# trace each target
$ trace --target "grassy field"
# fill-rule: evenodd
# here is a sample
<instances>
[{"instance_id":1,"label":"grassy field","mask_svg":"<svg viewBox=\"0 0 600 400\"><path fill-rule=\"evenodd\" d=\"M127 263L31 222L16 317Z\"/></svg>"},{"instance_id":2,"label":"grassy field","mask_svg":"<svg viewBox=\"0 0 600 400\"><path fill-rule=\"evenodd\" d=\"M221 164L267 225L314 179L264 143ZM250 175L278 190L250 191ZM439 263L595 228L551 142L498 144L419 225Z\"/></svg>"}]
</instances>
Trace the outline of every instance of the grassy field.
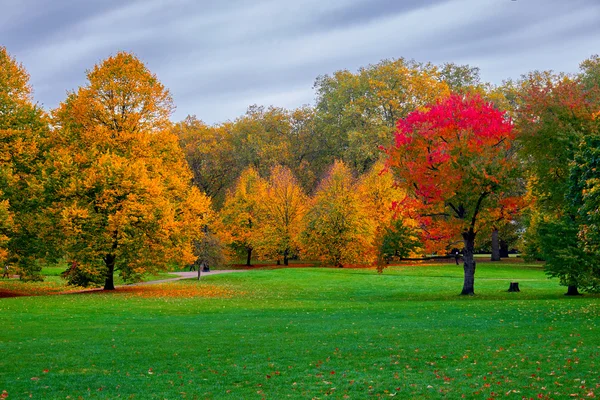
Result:
<instances>
[{"instance_id":1,"label":"grassy field","mask_svg":"<svg viewBox=\"0 0 600 400\"><path fill-rule=\"evenodd\" d=\"M381 275L370 269L335 269L303 268L258 270L166 284L135 287L108 293L8 298L0 299L0 389L9 398L136 398L140 399L211 398L257 399L308 398L496 398L590 398L600 395L600 297L589 295L568 299L556 281L548 281L538 265L480 263L477 270L475 297L458 297L462 284L462 268L449 264L443 266L391 267ZM506 293L511 280L519 280L522 293Z\"/></svg>"},{"instance_id":2,"label":"grassy field","mask_svg":"<svg viewBox=\"0 0 600 400\"><path fill-rule=\"evenodd\" d=\"M44 276L44 282L30 282L26 283L22 282L16 278L6 279L0 279L0 299L6 296L10 297L14 295L28 295L32 296L56 294L70 292L79 292L85 288L68 285L65 280L60 277L61 273L66 269L63 267L42 267L42 273ZM148 275L144 277L143 282L174 278L175 276L164 272L153 275ZM114 281L116 285L122 285L126 284L118 274L115 274Z\"/></svg>"}]
</instances>

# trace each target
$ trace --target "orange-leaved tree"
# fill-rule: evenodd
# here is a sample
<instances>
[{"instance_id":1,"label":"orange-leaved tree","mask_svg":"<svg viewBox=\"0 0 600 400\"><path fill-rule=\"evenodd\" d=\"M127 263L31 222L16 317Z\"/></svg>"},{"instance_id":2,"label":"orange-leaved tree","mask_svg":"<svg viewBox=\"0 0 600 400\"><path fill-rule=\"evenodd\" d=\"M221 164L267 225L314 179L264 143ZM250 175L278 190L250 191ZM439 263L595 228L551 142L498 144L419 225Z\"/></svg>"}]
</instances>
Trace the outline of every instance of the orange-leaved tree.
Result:
<instances>
[{"instance_id":1,"label":"orange-leaved tree","mask_svg":"<svg viewBox=\"0 0 600 400\"><path fill-rule=\"evenodd\" d=\"M324 264L339 267L349 264L368 264L374 260L375 254L372 241L375 225L363 205L350 170L347 165L340 161L336 161L320 184L311 205L304 219L301 237L303 252L308 256L321 260Z\"/></svg>"},{"instance_id":2,"label":"orange-leaved tree","mask_svg":"<svg viewBox=\"0 0 600 400\"><path fill-rule=\"evenodd\" d=\"M282 258L284 265L288 265L289 256L299 247L298 242L302 219L307 209L307 198L290 169L277 165L272 168L267 184L258 204L259 219L257 229L257 233L254 238L255 247L259 249L260 253L267 257L275 257L279 262Z\"/></svg>"},{"instance_id":3,"label":"orange-leaved tree","mask_svg":"<svg viewBox=\"0 0 600 400\"><path fill-rule=\"evenodd\" d=\"M125 280L136 280L143 274L166 269L169 263L190 263L194 261L192 241L200 237L202 227L210 215L210 199L191 185L191 175L176 137L172 132L169 117L173 108L170 94L141 61L131 54L122 52L110 57L87 73L88 83L69 95L54 113L55 133L47 167L47 190L53 194L54 201L49 210L56 223L55 240L71 264L71 268L65 275L74 284L104 283L104 289L114 289L113 274L117 269Z\"/></svg>"},{"instance_id":4,"label":"orange-leaved tree","mask_svg":"<svg viewBox=\"0 0 600 400\"><path fill-rule=\"evenodd\" d=\"M512 144L514 137L512 124L505 114L478 96L453 95L423 110L417 110L398 122L394 145L389 150L388 166L392 169L398 181L407 191L407 195L399 203L399 211L406 210L411 217L419 221L422 239L427 249L432 252L445 249L461 236L464 243L464 276L463 295L473 295L476 263L473 254L477 232L490 226L493 222L515 211L518 203L513 195L517 169Z\"/></svg>"}]
</instances>

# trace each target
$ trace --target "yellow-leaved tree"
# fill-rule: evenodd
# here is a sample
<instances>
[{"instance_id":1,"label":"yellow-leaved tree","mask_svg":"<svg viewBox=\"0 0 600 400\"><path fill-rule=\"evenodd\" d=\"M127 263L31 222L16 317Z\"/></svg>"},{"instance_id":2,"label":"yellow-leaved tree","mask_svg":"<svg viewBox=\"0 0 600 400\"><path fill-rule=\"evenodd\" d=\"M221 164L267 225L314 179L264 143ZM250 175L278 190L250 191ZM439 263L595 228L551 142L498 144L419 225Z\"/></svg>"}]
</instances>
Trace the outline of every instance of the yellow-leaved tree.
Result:
<instances>
[{"instance_id":1,"label":"yellow-leaved tree","mask_svg":"<svg viewBox=\"0 0 600 400\"><path fill-rule=\"evenodd\" d=\"M263 257L274 258L279 262L282 258L284 265L288 265L289 258L299 247L298 241L302 219L306 212L308 199L302 190L291 170L285 167L277 165L272 168L267 184L263 186L263 190L257 202L259 218L256 229L256 233L253 238L254 246Z\"/></svg>"},{"instance_id":2,"label":"yellow-leaved tree","mask_svg":"<svg viewBox=\"0 0 600 400\"><path fill-rule=\"evenodd\" d=\"M357 188L365 214L373 225L374 230L372 238L372 245L377 255L377 266L380 272L393 257L407 257L419 247L419 241L414 227L416 227L416 221L401 217L394 205L406 195L406 191L397 185L391 172L386 170L385 165L382 161L377 161L370 170L360 177Z\"/></svg>"},{"instance_id":3,"label":"yellow-leaved tree","mask_svg":"<svg viewBox=\"0 0 600 400\"><path fill-rule=\"evenodd\" d=\"M118 271L124 280L137 280L144 274L166 269L169 263L192 263L194 259L192 241L202 236L202 228L211 215L210 199L191 185L191 175L169 120L173 108L171 95L141 61L132 54L122 52L110 57L87 73L88 83L69 95L53 114L55 130L47 167L47 190L53 194L54 201L49 210L56 224L55 241L72 266L65 274L69 282L77 284L104 283L104 290L114 289L113 272Z\"/></svg>"},{"instance_id":4,"label":"yellow-leaved tree","mask_svg":"<svg viewBox=\"0 0 600 400\"><path fill-rule=\"evenodd\" d=\"M339 267L349 264L367 264L373 262L375 255L373 244L374 224L362 203L350 170L347 165L340 161L336 161L320 185L303 222L304 227L301 236L303 252L309 257L321 260L324 264Z\"/></svg>"},{"instance_id":5,"label":"yellow-leaved tree","mask_svg":"<svg viewBox=\"0 0 600 400\"><path fill-rule=\"evenodd\" d=\"M227 237L225 242L229 244L234 252L238 255L246 255L246 265L250 267L255 244L255 238L257 234L257 227L259 216L259 203L261 194L264 193L266 183L260 176L257 170L252 167L248 167L242 173L238 179L234 188L228 191L226 195L224 205L220 212L221 221Z\"/></svg>"},{"instance_id":6,"label":"yellow-leaved tree","mask_svg":"<svg viewBox=\"0 0 600 400\"><path fill-rule=\"evenodd\" d=\"M29 84L29 76L24 67L11 57L5 48L0 46L0 263L8 262L17 266L20 277L25 280L40 280L39 266L34 260L46 251L45 244L39 233L45 223L38 212L43 204L43 191L40 184L41 176L41 166L44 155L43 147L48 135L47 117L41 109L33 103L32 90Z\"/></svg>"}]
</instances>

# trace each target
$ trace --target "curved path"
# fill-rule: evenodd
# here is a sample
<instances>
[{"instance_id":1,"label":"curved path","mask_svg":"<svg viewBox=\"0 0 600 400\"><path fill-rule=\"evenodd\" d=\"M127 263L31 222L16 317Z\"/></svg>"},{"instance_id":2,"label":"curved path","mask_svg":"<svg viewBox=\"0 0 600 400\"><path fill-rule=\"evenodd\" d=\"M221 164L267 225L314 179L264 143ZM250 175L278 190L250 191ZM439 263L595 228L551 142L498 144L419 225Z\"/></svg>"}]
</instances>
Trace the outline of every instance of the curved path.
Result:
<instances>
[{"instance_id":1,"label":"curved path","mask_svg":"<svg viewBox=\"0 0 600 400\"><path fill-rule=\"evenodd\" d=\"M186 279L197 278L199 273L196 271L191 271L187 272L171 272L168 274L175 275L179 277L166 279L141 282L135 283L127 285L120 285L123 286L130 286L143 285L163 283L169 282ZM245 270L215 270L208 272L202 272L201 277L213 275L218 274L231 273L242 272L246 272L249 270Z\"/></svg>"}]
</instances>

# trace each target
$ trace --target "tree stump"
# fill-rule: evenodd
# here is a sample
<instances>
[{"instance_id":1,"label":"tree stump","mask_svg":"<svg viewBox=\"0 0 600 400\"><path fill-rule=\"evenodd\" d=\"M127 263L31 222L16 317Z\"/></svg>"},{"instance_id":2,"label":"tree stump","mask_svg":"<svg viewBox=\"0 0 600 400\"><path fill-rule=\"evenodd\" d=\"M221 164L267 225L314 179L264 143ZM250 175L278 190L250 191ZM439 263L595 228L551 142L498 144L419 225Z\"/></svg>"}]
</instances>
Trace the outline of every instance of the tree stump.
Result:
<instances>
[{"instance_id":1,"label":"tree stump","mask_svg":"<svg viewBox=\"0 0 600 400\"><path fill-rule=\"evenodd\" d=\"M520 292L519 285L519 283L517 282L511 282L509 287L508 292Z\"/></svg>"}]
</instances>

